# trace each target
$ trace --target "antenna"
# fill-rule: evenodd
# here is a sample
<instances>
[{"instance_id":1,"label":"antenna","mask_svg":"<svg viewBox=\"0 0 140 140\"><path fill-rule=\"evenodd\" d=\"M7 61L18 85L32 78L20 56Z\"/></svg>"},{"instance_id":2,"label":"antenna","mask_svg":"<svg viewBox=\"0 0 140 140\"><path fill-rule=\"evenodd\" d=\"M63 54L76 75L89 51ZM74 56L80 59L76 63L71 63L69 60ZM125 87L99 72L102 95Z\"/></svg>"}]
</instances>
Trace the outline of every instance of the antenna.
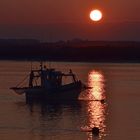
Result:
<instances>
[{"instance_id":1,"label":"antenna","mask_svg":"<svg viewBox=\"0 0 140 140\"><path fill-rule=\"evenodd\" d=\"M43 68L43 62L41 60L40 65L41 71Z\"/></svg>"},{"instance_id":2,"label":"antenna","mask_svg":"<svg viewBox=\"0 0 140 140\"><path fill-rule=\"evenodd\" d=\"M49 60L49 68L51 68L51 62Z\"/></svg>"},{"instance_id":3,"label":"antenna","mask_svg":"<svg viewBox=\"0 0 140 140\"><path fill-rule=\"evenodd\" d=\"M32 71L33 66L32 62L31 60L31 64L30 67Z\"/></svg>"}]
</instances>

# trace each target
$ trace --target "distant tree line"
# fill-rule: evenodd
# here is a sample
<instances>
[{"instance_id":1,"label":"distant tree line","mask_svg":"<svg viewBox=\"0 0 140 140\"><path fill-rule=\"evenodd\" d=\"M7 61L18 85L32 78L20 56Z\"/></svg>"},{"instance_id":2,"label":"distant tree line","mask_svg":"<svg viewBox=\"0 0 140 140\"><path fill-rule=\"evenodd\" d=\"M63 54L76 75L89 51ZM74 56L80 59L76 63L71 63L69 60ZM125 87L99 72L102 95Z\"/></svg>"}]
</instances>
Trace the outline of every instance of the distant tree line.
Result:
<instances>
[{"instance_id":1,"label":"distant tree line","mask_svg":"<svg viewBox=\"0 0 140 140\"><path fill-rule=\"evenodd\" d=\"M67 42L61 41L52 43L46 42L41 42L37 40L31 39L0 39L0 59L21 59L28 60L32 59L37 60L43 60L64 61L75 61L96 62L140 62L140 42L120 41L114 41L116 42L110 41L87 41L89 40L83 41L65 41Z\"/></svg>"}]
</instances>

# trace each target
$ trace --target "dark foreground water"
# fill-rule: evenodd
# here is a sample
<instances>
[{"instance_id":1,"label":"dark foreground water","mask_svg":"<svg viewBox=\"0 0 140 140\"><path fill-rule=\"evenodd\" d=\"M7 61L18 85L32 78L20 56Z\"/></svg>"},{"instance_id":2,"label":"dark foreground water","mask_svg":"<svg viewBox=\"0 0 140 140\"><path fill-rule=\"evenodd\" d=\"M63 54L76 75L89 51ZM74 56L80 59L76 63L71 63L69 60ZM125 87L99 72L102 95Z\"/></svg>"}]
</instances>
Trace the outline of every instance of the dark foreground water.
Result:
<instances>
[{"instance_id":1,"label":"dark foreground water","mask_svg":"<svg viewBox=\"0 0 140 140\"><path fill-rule=\"evenodd\" d=\"M93 87L93 88L82 93L77 102L50 103L44 102L42 103L38 102L34 102L26 103L24 96L17 95L9 89L9 87L17 85L28 73L30 70L30 62L0 61L0 140L13 140L17 139L26 140L90 140L96 140L100 139L105 140L140 140L140 64L114 64L108 63L104 64L90 63L59 63L53 62L45 65L57 68L66 72L72 69L83 82ZM100 132L99 136L95 136L88 132L89 128L96 126L100 128ZM106 98L106 102L102 103L99 101L90 101L93 100L98 100ZM39 63L34 63L32 67L37 67Z\"/></svg>"}]
</instances>

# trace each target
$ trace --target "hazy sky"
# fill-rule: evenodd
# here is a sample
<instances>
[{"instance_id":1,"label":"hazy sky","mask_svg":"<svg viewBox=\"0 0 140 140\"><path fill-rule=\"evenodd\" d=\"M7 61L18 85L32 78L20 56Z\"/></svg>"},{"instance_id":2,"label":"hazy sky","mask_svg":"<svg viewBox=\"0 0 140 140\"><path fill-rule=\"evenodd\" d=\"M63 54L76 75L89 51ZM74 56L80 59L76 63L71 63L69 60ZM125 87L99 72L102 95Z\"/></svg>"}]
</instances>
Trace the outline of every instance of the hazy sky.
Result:
<instances>
[{"instance_id":1,"label":"hazy sky","mask_svg":"<svg viewBox=\"0 0 140 140\"><path fill-rule=\"evenodd\" d=\"M75 38L80 38L96 40L140 40L140 0L76 0L72 1L68 0L12 0L0 0L0 38L34 38L43 39L49 41L61 40L66 39L64 40ZM99 8L103 13L103 20L99 23L93 23L89 18L89 12L95 8Z\"/></svg>"}]
</instances>

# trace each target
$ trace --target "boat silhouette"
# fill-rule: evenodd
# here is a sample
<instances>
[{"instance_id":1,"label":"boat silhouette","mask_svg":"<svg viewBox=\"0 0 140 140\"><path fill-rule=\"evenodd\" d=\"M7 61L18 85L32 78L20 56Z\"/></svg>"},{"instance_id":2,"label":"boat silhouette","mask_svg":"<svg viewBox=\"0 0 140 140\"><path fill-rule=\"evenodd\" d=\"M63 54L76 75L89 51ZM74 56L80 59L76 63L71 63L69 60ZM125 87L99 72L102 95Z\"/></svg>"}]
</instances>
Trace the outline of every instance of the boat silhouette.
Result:
<instances>
[{"instance_id":1,"label":"boat silhouette","mask_svg":"<svg viewBox=\"0 0 140 140\"><path fill-rule=\"evenodd\" d=\"M25 87L19 86L9 88L13 90L18 94L25 94L27 100L28 99L36 99L55 100L77 100L81 92L82 91L86 89L86 86L81 81L77 79L76 75L73 73L71 69L70 70L68 73L64 73L60 71L56 71L55 69L51 68L46 68L46 67L41 61L40 68L38 69L31 69L29 76L29 79L28 86L23 86ZM63 79L66 78L66 77L72 80L69 83L63 84ZM40 82L37 82L38 81Z\"/></svg>"}]
</instances>

